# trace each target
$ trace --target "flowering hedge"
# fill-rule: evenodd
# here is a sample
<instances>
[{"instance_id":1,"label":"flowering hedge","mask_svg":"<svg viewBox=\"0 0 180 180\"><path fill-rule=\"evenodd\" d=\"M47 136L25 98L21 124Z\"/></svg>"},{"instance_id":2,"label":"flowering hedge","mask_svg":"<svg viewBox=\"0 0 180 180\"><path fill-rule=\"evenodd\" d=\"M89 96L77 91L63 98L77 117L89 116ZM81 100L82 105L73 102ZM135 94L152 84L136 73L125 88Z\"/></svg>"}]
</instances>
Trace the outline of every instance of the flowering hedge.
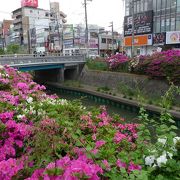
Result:
<instances>
[{"instance_id":1,"label":"flowering hedge","mask_svg":"<svg viewBox=\"0 0 180 180\"><path fill-rule=\"evenodd\" d=\"M172 124L175 123L167 113L162 115L157 133L158 140L155 144L151 144L150 133L146 126L142 122L148 119L146 114L141 109L140 124L127 123L121 118L117 116L112 118L107 113L104 106L99 109L95 109L90 112L77 101L67 101L63 99L59 99L55 94L50 96L43 92L46 88L32 81L31 75L25 73L21 73L14 69L9 67L0 67L0 138L0 179L22 179L33 180L40 179L51 180L66 179L70 180L83 179L88 179L92 180L101 179L155 179L155 177L176 179L180 178L180 151L179 142L180 138L171 130L177 128L172 125L166 125L162 122L167 119Z\"/></svg>"},{"instance_id":2,"label":"flowering hedge","mask_svg":"<svg viewBox=\"0 0 180 180\"><path fill-rule=\"evenodd\" d=\"M110 70L114 70L119 71L117 70L122 71L127 71L128 67L128 57L120 53L117 54L110 57L106 60L109 68Z\"/></svg>"},{"instance_id":3,"label":"flowering hedge","mask_svg":"<svg viewBox=\"0 0 180 180\"><path fill-rule=\"evenodd\" d=\"M171 81L176 82L180 82L180 51L178 50L169 50L167 51L159 52L152 55L144 56L140 56L138 61L139 61L133 69L133 70L135 73L146 74L152 77L157 78L169 78ZM133 60L131 61L135 61L137 60Z\"/></svg>"}]
</instances>

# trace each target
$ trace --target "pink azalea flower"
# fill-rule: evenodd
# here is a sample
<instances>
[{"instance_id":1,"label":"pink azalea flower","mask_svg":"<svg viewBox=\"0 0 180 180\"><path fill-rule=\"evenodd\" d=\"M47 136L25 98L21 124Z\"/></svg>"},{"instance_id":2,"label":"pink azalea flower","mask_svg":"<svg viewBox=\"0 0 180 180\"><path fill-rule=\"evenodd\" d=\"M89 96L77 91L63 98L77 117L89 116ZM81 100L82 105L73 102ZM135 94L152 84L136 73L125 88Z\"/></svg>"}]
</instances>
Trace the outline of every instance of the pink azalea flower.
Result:
<instances>
[{"instance_id":1,"label":"pink azalea flower","mask_svg":"<svg viewBox=\"0 0 180 180\"><path fill-rule=\"evenodd\" d=\"M119 158L116 163L117 166L121 168L126 168L127 164L126 166L126 163L122 162Z\"/></svg>"},{"instance_id":2,"label":"pink azalea flower","mask_svg":"<svg viewBox=\"0 0 180 180\"><path fill-rule=\"evenodd\" d=\"M99 148L103 146L106 142L103 140L98 140L100 141L96 141L95 146L97 148Z\"/></svg>"}]
</instances>

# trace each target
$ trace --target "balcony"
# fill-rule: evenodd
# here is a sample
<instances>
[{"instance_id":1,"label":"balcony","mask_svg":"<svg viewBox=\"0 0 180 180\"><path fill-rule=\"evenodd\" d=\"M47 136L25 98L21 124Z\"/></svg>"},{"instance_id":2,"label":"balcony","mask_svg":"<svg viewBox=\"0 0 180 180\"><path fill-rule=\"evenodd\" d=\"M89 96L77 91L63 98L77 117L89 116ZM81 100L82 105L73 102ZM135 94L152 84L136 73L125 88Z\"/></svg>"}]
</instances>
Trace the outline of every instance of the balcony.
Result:
<instances>
[{"instance_id":1,"label":"balcony","mask_svg":"<svg viewBox=\"0 0 180 180\"><path fill-rule=\"evenodd\" d=\"M15 19L13 22L14 25L19 23L22 22L22 18L17 18L19 19Z\"/></svg>"},{"instance_id":2,"label":"balcony","mask_svg":"<svg viewBox=\"0 0 180 180\"><path fill-rule=\"evenodd\" d=\"M22 24L18 24L20 25L15 25L14 27L14 31L18 30L22 28Z\"/></svg>"},{"instance_id":3,"label":"balcony","mask_svg":"<svg viewBox=\"0 0 180 180\"><path fill-rule=\"evenodd\" d=\"M20 11L17 12L12 15L13 20L14 19L19 16L22 16L22 12Z\"/></svg>"}]
</instances>

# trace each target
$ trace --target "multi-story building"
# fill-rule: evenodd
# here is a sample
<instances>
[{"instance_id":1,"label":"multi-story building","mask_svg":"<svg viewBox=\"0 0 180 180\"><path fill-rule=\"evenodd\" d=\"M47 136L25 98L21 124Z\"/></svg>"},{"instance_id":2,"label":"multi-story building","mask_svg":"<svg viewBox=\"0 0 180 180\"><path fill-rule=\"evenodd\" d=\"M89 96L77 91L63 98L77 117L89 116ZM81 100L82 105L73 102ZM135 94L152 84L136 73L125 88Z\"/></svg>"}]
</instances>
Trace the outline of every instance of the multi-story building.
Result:
<instances>
[{"instance_id":1,"label":"multi-story building","mask_svg":"<svg viewBox=\"0 0 180 180\"><path fill-rule=\"evenodd\" d=\"M46 45L50 43L50 34L54 33L56 27L54 26L58 26L59 29L61 25L62 24L66 22L66 15L62 12L59 9L59 3L55 2L51 3L50 4L50 10L46 10L39 8L36 7L38 6L34 6L27 4L26 4L20 8L17 9L12 12L13 15L12 15L14 27L14 31L16 34L16 39L18 34L19 42L21 45L28 46L32 45L37 46L35 39L36 34L36 30L42 35L44 32L44 37L39 37L41 36L37 35L39 38L38 43L42 43L46 44ZM30 41L30 39L33 39L33 42Z\"/></svg>"},{"instance_id":2,"label":"multi-story building","mask_svg":"<svg viewBox=\"0 0 180 180\"><path fill-rule=\"evenodd\" d=\"M9 38L8 38L10 34L10 28L13 22L12 20L3 20L1 24L0 31L0 46L1 48L5 48L5 46L9 44Z\"/></svg>"},{"instance_id":3,"label":"multi-story building","mask_svg":"<svg viewBox=\"0 0 180 180\"><path fill-rule=\"evenodd\" d=\"M67 53L72 51L70 50L74 51L83 53L87 53L87 48L88 50L88 54L93 56L101 55L103 56L112 54L113 49L114 51L117 50L118 46L118 41L120 40L121 36L116 32L113 33L113 37L112 34L112 32L106 31L100 32L100 29L105 29L97 25L93 25L89 24L88 27L88 44L86 44L85 39L85 26L81 24L74 25L74 27L71 23L71 25L65 25L64 28L64 33L63 38L64 36L64 52ZM113 42L112 44L112 40L113 38Z\"/></svg>"},{"instance_id":4,"label":"multi-story building","mask_svg":"<svg viewBox=\"0 0 180 180\"><path fill-rule=\"evenodd\" d=\"M124 30L124 44L127 54L130 55L132 46L132 14L134 11L134 38L135 54L150 54L156 50L158 46L164 49L173 48L180 48L180 0L125 0L125 7Z\"/></svg>"}]
</instances>

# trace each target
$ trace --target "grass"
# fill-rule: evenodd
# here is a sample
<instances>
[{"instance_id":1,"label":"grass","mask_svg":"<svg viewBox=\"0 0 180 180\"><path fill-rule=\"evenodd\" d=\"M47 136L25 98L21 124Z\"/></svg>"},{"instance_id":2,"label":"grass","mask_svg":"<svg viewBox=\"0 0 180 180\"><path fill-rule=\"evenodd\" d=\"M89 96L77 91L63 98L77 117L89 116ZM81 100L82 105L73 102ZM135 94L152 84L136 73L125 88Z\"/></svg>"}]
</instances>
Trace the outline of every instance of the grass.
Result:
<instances>
[{"instance_id":1,"label":"grass","mask_svg":"<svg viewBox=\"0 0 180 180\"><path fill-rule=\"evenodd\" d=\"M68 80L64 82L65 87L66 86L73 87L82 87L81 83L79 82L81 81Z\"/></svg>"},{"instance_id":2,"label":"grass","mask_svg":"<svg viewBox=\"0 0 180 180\"><path fill-rule=\"evenodd\" d=\"M86 63L87 67L92 70L107 71L108 69L107 63L103 61L92 60L88 60Z\"/></svg>"}]
</instances>

